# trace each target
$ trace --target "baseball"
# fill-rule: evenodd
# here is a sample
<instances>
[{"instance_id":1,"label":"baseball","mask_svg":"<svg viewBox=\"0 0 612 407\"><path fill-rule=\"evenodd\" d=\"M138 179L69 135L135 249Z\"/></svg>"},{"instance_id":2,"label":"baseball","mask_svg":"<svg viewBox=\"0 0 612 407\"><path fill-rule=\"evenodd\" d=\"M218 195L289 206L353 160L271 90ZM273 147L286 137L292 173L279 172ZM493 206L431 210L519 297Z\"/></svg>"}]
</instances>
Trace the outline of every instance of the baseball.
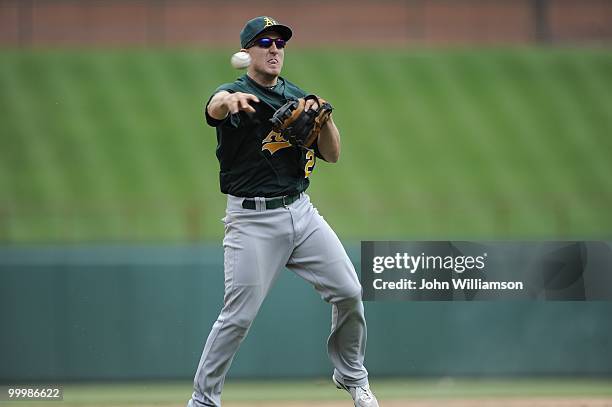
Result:
<instances>
[{"instance_id":1,"label":"baseball","mask_svg":"<svg viewBox=\"0 0 612 407\"><path fill-rule=\"evenodd\" d=\"M251 61L250 55L246 52L243 51L239 51L232 55L231 60L231 64L234 68L239 69L244 69L248 67Z\"/></svg>"}]
</instances>

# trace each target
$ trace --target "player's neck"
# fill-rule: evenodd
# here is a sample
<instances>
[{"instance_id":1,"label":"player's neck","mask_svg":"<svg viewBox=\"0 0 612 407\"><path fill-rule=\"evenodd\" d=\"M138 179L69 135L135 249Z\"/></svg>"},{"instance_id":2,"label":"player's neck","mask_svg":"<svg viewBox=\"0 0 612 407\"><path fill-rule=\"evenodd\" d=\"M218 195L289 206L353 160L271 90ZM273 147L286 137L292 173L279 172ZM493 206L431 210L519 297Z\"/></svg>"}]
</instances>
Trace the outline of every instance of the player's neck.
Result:
<instances>
[{"instance_id":1,"label":"player's neck","mask_svg":"<svg viewBox=\"0 0 612 407\"><path fill-rule=\"evenodd\" d=\"M274 75L271 75L259 74L255 72L248 72L247 75L254 81L258 84L264 87L268 88L272 87L276 85L278 80L278 76Z\"/></svg>"}]
</instances>

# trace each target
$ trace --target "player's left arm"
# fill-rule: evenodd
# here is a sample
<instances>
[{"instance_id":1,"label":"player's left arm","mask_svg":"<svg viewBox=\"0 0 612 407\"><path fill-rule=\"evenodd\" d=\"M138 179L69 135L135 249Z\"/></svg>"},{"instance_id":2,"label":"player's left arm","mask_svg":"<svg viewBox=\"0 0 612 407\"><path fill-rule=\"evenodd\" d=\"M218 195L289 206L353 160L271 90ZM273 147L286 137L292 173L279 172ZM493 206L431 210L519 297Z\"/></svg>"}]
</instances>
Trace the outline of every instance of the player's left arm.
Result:
<instances>
[{"instance_id":1,"label":"player's left arm","mask_svg":"<svg viewBox=\"0 0 612 407\"><path fill-rule=\"evenodd\" d=\"M322 126L317 142L319 152L324 160L330 163L336 163L339 158L341 149L340 134L338 129L333 120L332 114L330 114L328 119ZM319 104L312 100L308 100L305 104L304 110L307 111L312 108L317 109Z\"/></svg>"},{"instance_id":2,"label":"player's left arm","mask_svg":"<svg viewBox=\"0 0 612 407\"><path fill-rule=\"evenodd\" d=\"M335 163L338 161L341 149L340 135L339 131L334 122L332 115L329 118L321 128L318 140L318 148L320 153L324 160L331 163Z\"/></svg>"}]
</instances>

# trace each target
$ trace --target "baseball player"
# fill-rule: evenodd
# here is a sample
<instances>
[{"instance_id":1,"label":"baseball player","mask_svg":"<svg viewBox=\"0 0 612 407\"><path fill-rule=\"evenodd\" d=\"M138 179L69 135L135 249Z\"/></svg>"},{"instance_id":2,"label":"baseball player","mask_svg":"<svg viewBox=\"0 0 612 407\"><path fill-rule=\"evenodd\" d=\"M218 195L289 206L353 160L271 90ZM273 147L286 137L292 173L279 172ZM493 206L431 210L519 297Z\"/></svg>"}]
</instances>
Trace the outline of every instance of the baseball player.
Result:
<instances>
[{"instance_id":1,"label":"baseball player","mask_svg":"<svg viewBox=\"0 0 612 407\"><path fill-rule=\"evenodd\" d=\"M336 386L349 392L358 407L377 407L378 403L368 385L368 373L363 363L366 341L366 325L361 297L362 290L355 271L338 237L312 204L306 192L317 158L333 163L337 161L340 153L340 136L331 116L331 105L323 100L307 93L281 76L286 45L292 35L291 29L268 17L257 17L247 22L240 34L241 48L250 55L251 61L246 74L231 83L221 85L207 102L205 109L206 122L216 129L218 145L215 153L220 163L220 188L227 196L225 235L223 242L225 283L224 305L207 339L194 380L194 391L187 407L220 406L223 384L232 360L270 289L285 266L313 285L324 300L332 304L332 330L327 342L328 354L335 368L332 379ZM313 141L298 140L300 135L295 133L300 126L316 136Z\"/></svg>"}]
</instances>

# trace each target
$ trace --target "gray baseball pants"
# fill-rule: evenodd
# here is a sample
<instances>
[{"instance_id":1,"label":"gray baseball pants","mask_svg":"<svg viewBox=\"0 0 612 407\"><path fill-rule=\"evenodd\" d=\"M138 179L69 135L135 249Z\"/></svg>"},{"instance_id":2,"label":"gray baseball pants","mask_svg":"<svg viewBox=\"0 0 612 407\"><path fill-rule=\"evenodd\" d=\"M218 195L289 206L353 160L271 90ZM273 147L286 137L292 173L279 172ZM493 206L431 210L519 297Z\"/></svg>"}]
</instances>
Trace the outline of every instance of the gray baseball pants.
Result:
<instances>
[{"instance_id":1,"label":"gray baseball pants","mask_svg":"<svg viewBox=\"0 0 612 407\"><path fill-rule=\"evenodd\" d=\"M225 289L223 309L213 326L205 345L194 380L194 391L188 407L221 406L221 394L226 374L242 341L246 336L253 321L268 292L285 266L313 285L324 300L332 304L332 327L327 343L328 355L335 368L333 373L337 379L347 385L356 386L368 384L367 371L363 364L366 341L366 326L361 298L361 287L353 266L336 234L311 203L308 195L303 193L298 200L289 205L276 209L265 209L265 198L256 198L256 209L243 209L242 204L243 199L228 195L225 223L224 252Z\"/></svg>"}]
</instances>

